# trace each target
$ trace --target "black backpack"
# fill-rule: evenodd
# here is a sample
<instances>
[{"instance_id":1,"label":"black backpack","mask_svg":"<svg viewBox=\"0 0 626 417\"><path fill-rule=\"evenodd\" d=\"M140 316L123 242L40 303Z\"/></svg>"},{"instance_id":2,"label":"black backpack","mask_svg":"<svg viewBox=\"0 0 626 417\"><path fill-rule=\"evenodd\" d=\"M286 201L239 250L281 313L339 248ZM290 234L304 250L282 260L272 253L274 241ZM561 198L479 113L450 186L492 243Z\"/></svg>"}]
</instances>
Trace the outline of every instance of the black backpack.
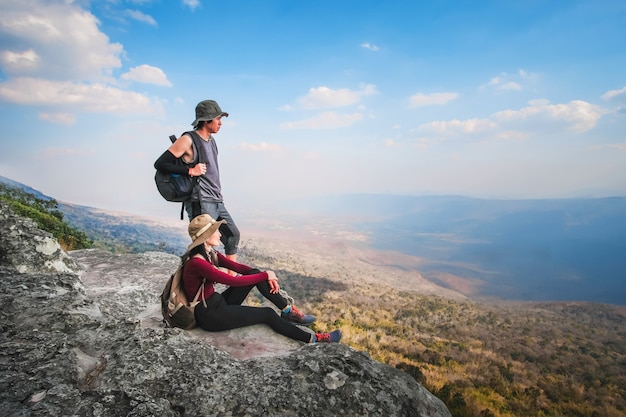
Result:
<instances>
[{"instance_id":1,"label":"black backpack","mask_svg":"<svg viewBox=\"0 0 626 417\"><path fill-rule=\"evenodd\" d=\"M172 202L184 202L190 200L197 181L197 177L191 177L187 175L165 172L156 169L155 177L155 181L158 191L165 200ZM194 148L194 155L198 155L198 159L200 162L200 155L196 141L196 137L195 132L189 132L192 139L192 145ZM193 163L187 164L181 157L176 160L178 164L186 168L193 167ZM170 139L173 144L176 140L176 135L170 135ZM182 221L184 210L184 204L181 213L181 219Z\"/></svg>"}]
</instances>

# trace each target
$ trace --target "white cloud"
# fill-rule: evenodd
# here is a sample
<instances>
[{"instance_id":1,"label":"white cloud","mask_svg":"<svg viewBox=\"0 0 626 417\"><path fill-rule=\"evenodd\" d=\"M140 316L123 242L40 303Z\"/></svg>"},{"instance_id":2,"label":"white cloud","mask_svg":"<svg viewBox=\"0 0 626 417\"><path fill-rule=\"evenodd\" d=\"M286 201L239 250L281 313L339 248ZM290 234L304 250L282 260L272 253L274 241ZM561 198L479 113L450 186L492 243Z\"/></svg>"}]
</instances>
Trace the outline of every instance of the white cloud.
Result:
<instances>
[{"instance_id":1,"label":"white cloud","mask_svg":"<svg viewBox=\"0 0 626 417\"><path fill-rule=\"evenodd\" d=\"M622 88L617 90L611 90L605 93L600 97L605 100L610 100L619 96L626 94L626 86Z\"/></svg>"},{"instance_id":2,"label":"white cloud","mask_svg":"<svg viewBox=\"0 0 626 417\"><path fill-rule=\"evenodd\" d=\"M261 142L260 144L250 144L246 142L240 144L239 148L244 151L253 152L280 152L282 148L278 145L274 144L269 144L265 142Z\"/></svg>"},{"instance_id":3,"label":"white cloud","mask_svg":"<svg viewBox=\"0 0 626 417\"><path fill-rule=\"evenodd\" d=\"M523 69L520 69L514 74L504 72L490 79L488 83L480 87L483 88L494 88L501 91L509 91L514 90L516 91L523 90L525 84L537 78L537 74L529 72Z\"/></svg>"},{"instance_id":4,"label":"white cloud","mask_svg":"<svg viewBox=\"0 0 626 417\"><path fill-rule=\"evenodd\" d=\"M172 85L163 71L159 68L148 65L140 65L140 66L132 68L126 73L122 74L121 77L124 80L132 81L140 83L151 84L163 86L170 86Z\"/></svg>"},{"instance_id":5,"label":"white cloud","mask_svg":"<svg viewBox=\"0 0 626 417\"><path fill-rule=\"evenodd\" d=\"M282 123L279 128L287 130L294 129L332 129L336 128L347 127L363 119L363 115L359 113L347 114L339 114L335 112L324 112L312 118L300 121Z\"/></svg>"},{"instance_id":6,"label":"white cloud","mask_svg":"<svg viewBox=\"0 0 626 417\"><path fill-rule=\"evenodd\" d=\"M500 140L515 141L524 141L528 139L529 133L523 131L507 130L500 130L495 134L495 138Z\"/></svg>"},{"instance_id":7,"label":"white cloud","mask_svg":"<svg viewBox=\"0 0 626 417\"><path fill-rule=\"evenodd\" d=\"M188 7L193 11L194 10L200 6L200 1L198 0L182 0L182 4Z\"/></svg>"},{"instance_id":8,"label":"white cloud","mask_svg":"<svg viewBox=\"0 0 626 417\"><path fill-rule=\"evenodd\" d=\"M24 77L20 77L0 84L0 100L26 105L66 106L78 110L97 112L108 112L121 114L134 113L148 114L160 111L159 103L153 103L147 96L134 92L126 91L100 84L85 84L69 82L60 82Z\"/></svg>"},{"instance_id":9,"label":"white cloud","mask_svg":"<svg viewBox=\"0 0 626 417\"><path fill-rule=\"evenodd\" d=\"M121 114L150 114L161 111L160 105L143 94L124 90L112 84L117 84L112 72L121 66L122 44L110 42L109 37L99 30L99 20L88 11L81 9L80 2L69 1L25 0L0 1L0 35L3 39L4 49L0 50L0 70L6 74L6 80L0 83L0 100L25 105L49 107L57 107L54 112L42 109L39 118L56 123L73 124L75 116L71 112L107 112ZM132 69L123 75L121 79L159 85L171 85L164 74L159 68L143 65ZM135 13L134 18L147 19Z\"/></svg>"},{"instance_id":10,"label":"white cloud","mask_svg":"<svg viewBox=\"0 0 626 417\"><path fill-rule=\"evenodd\" d=\"M545 100L536 100L529 103L529 106L516 110L506 110L495 113L491 118L501 124L523 124L525 130L549 130L558 129L562 127L578 132L584 132L589 130L594 127L603 114L602 109L585 101L578 100L574 100L564 104L551 104Z\"/></svg>"},{"instance_id":11,"label":"white cloud","mask_svg":"<svg viewBox=\"0 0 626 417\"><path fill-rule=\"evenodd\" d=\"M111 43L106 35L99 30L97 18L87 11L83 10L71 2L54 2L35 0L28 1L0 1L0 34L5 40L4 45L15 45L12 49L5 48L2 52L2 69L8 76L40 76L52 79L104 80L111 77L112 70L121 66L120 57L124 48L118 43ZM10 56L22 57L21 62L25 59L36 57L35 65L11 65Z\"/></svg>"},{"instance_id":12,"label":"white cloud","mask_svg":"<svg viewBox=\"0 0 626 417\"><path fill-rule=\"evenodd\" d=\"M556 131L566 130L581 133L592 129L603 114L602 109L589 103L578 100L563 104L551 104L545 100L531 101L528 106L517 110L506 110L494 113L489 118L460 120L456 119L445 121L436 121L421 125L418 131L446 137L478 135L482 137L488 136L493 138L522 140L527 138L529 134L545 134Z\"/></svg>"},{"instance_id":13,"label":"white cloud","mask_svg":"<svg viewBox=\"0 0 626 417\"><path fill-rule=\"evenodd\" d=\"M153 26L157 26L157 24L155 20L149 15L144 14L140 11L134 10L128 10L127 13L131 18L140 22L146 23Z\"/></svg>"},{"instance_id":14,"label":"white cloud","mask_svg":"<svg viewBox=\"0 0 626 417\"><path fill-rule=\"evenodd\" d=\"M409 102L409 108L413 108L422 106L441 105L445 104L449 102L458 98L458 93L445 92L443 93L434 93L426 95L427 94L418 93L410 97Z\"/></svg>"},{"instance_id":15,"label":"white cloud","mask_svg":"<svg viewBox=\"0 0 626 417\"><path fill-rule=\"evenodd\" d=\"M370 95L377 94L376 86L372 84L362 84L360 90L355 91L346 88L338 89L332 89L325 86L310 89L307 95L297 99L300 108L309 110L314 109L335 108L355 105L360 112L349 114L342 114L330 111L324 112L319 114L314 117L303 120L281 123L280 129L331 129L345 127L349 126L363 119L363 112L366 108L358 103L362 97ZM280 108L284 110L293 110L292 106L287 105Z\"/></svg>"},{"instance_id":16,"label":"white cloud","mask_svg":"<svg viewBox=\"0 0 626 417\"><path fill-rule=\"evenodd\" d=\"M54 123L58 124L71 125L75 123L76 118L74 114L68 113L39 113L38 118L41 120L45 120Z\"/></svg>"},{"instance_id":17,"label":"white cloud","mask_svg":"<svg viewBox=\"0 0 626 417\"><path fill-rule=\"evenodd\" d=\"M472 119L462 120L454 119L447 121L434 121L420 126L419 130L447 136L462 134L474 134L493 130L497 127L496 123L486 119Z\"/></svg>"},{"instance_id":18,"label":"white cloud","mask_svg":"<svg viewBox=\"0 0 626 417\"><path fill-rule=\"evenodd\" d=\"M0 53L0 64L7 72L12 73L24 71L30 71L36 68L40 61L39 57L35 51L30 49L24 51L18 52L5 50Z\"/></svg>"},{"instance_id":19,"label":"white cloud","mask_svg":"<svg viewBox=\"0 0 626 417\"><path fill-rule=\"evenodd\" d=\"M506 82L499 85L499 89L502 90L522 90L522 86L518 83L511 81L507 82Z\"/></svg>"},{"instance_id":20,"label":"white cloud","mask_svg":"<svg viewBox=\"0 0 626 417\"><path fill-rule=\"evenodd\" d=\"M361 46L362 47L369 50L374 51L374 52L379 50L379 48L377 45L373 44L372 44L365 42L366 43L362 43Z\"/></svg>"},{"instance_id":21,"label":"white cloud","mask_svg":"<svg viewBox=\"0 0 626 417\"><path fill-rule=\"evenodd\" d=\"M361 90L353 91L345 88L334 90L324 86L310 89L308 94L298 99L300 106L306 109L311 109L332 108L349 106L358 103L361 97L377 93L375 85L368 84L362 86Z\"/></svg>"}]
</instances>

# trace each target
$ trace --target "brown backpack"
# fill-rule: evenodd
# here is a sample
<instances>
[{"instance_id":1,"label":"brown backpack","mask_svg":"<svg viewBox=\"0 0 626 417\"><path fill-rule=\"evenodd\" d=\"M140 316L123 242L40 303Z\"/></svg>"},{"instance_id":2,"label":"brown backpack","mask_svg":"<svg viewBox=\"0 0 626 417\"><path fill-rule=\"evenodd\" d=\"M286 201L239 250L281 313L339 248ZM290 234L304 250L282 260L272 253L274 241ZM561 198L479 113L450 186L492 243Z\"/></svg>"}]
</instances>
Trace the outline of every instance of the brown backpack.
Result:
<instances>
[{"instance_id":1,"label":"brown backpack","mask_svg":"<svg viewBox=\"0 0 626 417\"><path fill-rule=\"evenodd\" d=\"M167 327L176 327L188 330L196 327L196 323L194 313L195 306L200 302L199 299L202 295L202 302L206 305L203 295L204 291L205 281L203 281L193 300L190 303L185 294L182 283L182 277L183 265L176 270L167 281L161 296L162 310L163 319Z\"/></svg>"}]
</instances>

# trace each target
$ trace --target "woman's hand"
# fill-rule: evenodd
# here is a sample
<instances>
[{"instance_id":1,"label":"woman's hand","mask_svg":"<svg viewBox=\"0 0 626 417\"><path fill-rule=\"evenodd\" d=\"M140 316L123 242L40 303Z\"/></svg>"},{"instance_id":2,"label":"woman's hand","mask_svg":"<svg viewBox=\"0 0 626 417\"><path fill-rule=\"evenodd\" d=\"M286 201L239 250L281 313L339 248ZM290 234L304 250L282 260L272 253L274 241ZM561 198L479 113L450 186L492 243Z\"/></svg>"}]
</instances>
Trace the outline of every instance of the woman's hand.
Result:
<instances>
[{"instance_id":1,"label":"woman's hand","mask_svg":"<svg viewBox=\"0 0 626 417\"><path fill-rule=\"evenodd\" d=\"M275 294L279 293L280 289L279 282L278 284L278 279L273 271L269 270L265 271L268 275L268 283L270 287L270 293Z\"/></svg>"}]
</instances>

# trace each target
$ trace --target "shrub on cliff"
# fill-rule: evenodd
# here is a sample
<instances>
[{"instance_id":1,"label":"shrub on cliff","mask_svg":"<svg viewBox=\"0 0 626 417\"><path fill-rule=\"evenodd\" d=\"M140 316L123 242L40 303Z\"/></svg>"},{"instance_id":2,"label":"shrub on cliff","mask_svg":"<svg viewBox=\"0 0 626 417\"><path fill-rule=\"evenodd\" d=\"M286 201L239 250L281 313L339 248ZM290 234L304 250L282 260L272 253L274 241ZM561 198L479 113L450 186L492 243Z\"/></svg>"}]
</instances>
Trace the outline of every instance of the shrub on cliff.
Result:
<instances>
[{"instance_id":1,"label":"shrub on cliff","mask_svg":"<svg viewBox=\"0 0 626 417\"><path fill-rule=\"evenodd\" d=\"M36 196L23 190L0 183L0 199L6 202L17 215L30 218L36 222L39 228L50 233L58 240L61 247L65 250L85 249L93 246L93 242L87 238L85 233L72 227L64 221L63 215L58 209L58 204L56 200L52 199L43 199Z\"/></svg>"}]
</instances>

